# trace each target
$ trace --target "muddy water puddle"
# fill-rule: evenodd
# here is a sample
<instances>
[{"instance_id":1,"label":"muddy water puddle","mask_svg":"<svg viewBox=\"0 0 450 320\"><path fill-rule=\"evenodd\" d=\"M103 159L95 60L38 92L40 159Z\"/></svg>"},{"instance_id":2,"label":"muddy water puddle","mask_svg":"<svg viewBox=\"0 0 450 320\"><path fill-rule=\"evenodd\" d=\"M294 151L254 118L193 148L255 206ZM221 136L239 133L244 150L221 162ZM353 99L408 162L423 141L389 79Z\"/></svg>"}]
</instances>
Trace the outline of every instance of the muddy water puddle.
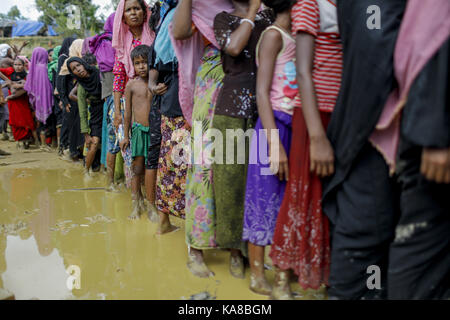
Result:
<instances>
[{"instance_id":1,"label":"muddy water puddle","mask_svg":"<svg viewBox=\"0 0 450 320\"><path fill-rule=\"evenodd\" d=\"M105 177L99 173L90 181L84 180L81 168L71 168L62 170L12 169L3 168L0 172L0 287L14 293L17 299L267 299L248 290L249 270L245 280L236 279L228 274L228 251L213 250L205 252L205 260L215 274L213 278L203 279L193 277L186 267L187 257L183 221L173 219L173 223L181 227L176 233L156 237L156 226L144 217L135 222L127 221L131 209L130 192L109 193L104 190ZM302 292L294 284L293 288L301 299L325 299L323 292ZM267 271L269 279L273 279L272 271Z\"/></svg>"}]
</instances>

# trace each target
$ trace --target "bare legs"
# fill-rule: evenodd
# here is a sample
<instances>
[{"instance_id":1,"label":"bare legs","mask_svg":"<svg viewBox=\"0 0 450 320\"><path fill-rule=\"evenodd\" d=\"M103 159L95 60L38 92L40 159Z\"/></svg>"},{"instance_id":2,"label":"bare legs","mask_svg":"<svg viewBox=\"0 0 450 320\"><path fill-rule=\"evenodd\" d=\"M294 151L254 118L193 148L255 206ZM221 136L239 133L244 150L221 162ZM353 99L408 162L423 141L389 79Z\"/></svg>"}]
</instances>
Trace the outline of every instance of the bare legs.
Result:
<instances>
[{"instance_id":1,"label":"bare legs","mask_svg":"<svg viewBox=\"0 0 450 320\"><path fill-rule=\"evenodd\" d=\"M169 215L158 211L159 217L159 223L158 227L157 234L160 235L172 232L178 230L179 228L171 224L170 220Z\"/></svg>"},{"instance_id":2,"label":"bare legs","mask_svg":"<svg viewBox=\"0 0 450 320\"><path fill-rule=\"evenodd\" d=\"M131 220L139 219L143 205L143 197L141 189L142 180L144 173L144 157L140 156L133 159L132 167L133 175L131 183L132 201L133 210L131 214L128 218Z\"/></svg>"},{"instance_id":3,"label":"bare legs","mask_svg":"<svg viewBox=\"0 0 450 320\"><path fill-rule=\"evenodd\" d=\"M149 220L155 223L159 222L158 212L155 204L156 202L156 193L155 195L156 187L157 169L148 169L146 170L145 171L145 179L146 197L149 205L148 212L148 216Z\"/></svg>"},{"instance_id":4,"label":"bare legs","mask_svg":"<svg viewBox=\"0 0 450 320\"><path fill-rule=\"evenodd\" d=\"M204 262L203 253L203 251L198 249L190 248L189 247L188 255L188 259L187 266L191 273L196 276L201 278L205 278L209 277L214 276L214 273L208 269L208 268Z\"/></svg>"},{"instance_id":5,"label":"bare legs","mask_svg":"<svg viewBox=\"0 0 450 320\"><path fill-rule=\"evenodd\" d=\"M245 278L245 273L244 260L240 250L236 249L230 249L230 271L231 275L237 278L241 278L241 279Z\"/></svg>"},{"instance_id":6,"label":"bare legs","mask_svg":"<svg viewBox=\"0 0 450 320\"><path fill-rule=\"evenodd\" d=\"M276 268L275 282L272 291L271 295L271 299L278 300L293 300L293 298L290 287L289 281L290 275L290 271L288 270L282 270L278 268Z\"/></svg>"},{"instance_id":7,"label":"bare legs","mask_svg":"<svg viewBox=\"0 0 450 320\"><path fill-rule=\"evenodd\" d=\"M90 169L95 158L96 153L98 149L100 139L99 138L94 136L90 144L88 153L86 157L85 174L89 176L90 174Z\"/></svg>"},{"instance_id":8,"label":"bare legs","mask_svg":"<svg viewBox=\"0 0 450 320\"><path fill-rule=\"evenodd\" d=\"M265 277L264 270L264 251L265 247L255 245L251 243L248 244L249 252L250 266L251 270L250 281L250 289L254 292L258 294L266 295L270 295L272 290L271 286L267 281Z\"/></svg>"},{"instance_id":9,"label":"bare legs","mask_svg":"<svg viewBox=\"0 0 450 320\"><path fill-rule=\"evenodd\" d=\"M116 159L116 155L108 152L106 161L107 163L107 190L110 191L115 191L114 179L115 165Z\"/></svg>"}]
</instances>

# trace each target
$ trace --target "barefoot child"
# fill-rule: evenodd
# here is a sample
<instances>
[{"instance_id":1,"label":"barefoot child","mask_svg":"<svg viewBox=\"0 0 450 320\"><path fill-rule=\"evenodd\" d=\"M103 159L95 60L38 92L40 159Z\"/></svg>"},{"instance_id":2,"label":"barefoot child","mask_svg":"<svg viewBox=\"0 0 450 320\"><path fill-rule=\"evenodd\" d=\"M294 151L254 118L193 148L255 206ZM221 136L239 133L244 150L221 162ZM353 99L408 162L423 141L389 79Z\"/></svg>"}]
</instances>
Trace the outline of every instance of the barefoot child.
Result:
<instances>
[{"instance_id":1,"label":"barefoot child","mask_svg":"<svg viewBox=\"0 0 450 320\"><path fill-rule=\"evenodd\" d=\"M89 110L90 114L89 125L90 133L86 132L89 130L84 130L86 143L90 147L86 158L85 175L89 177L91 175L90 170L92 165L101 140L102 134L103 102L101 98L101 85L99 71L97 68L89 64L84 60L77 57L73 57L68 60L68 66L70 72L78 82L78 88L77 93L80 115L86 114L81 110L85 110L87 105L87 101L89 101Z\"/></svg>"},{"instance_id":2,"label":"barefoot child","mask_svg":"<svg viewBox=\"0 0 450 320\"><path fill-rule=\"evenodd\" d=\"M288 159L291 137L291 124L294 107L299 106L298 88L296 79L295 56L296 45L295 40L290 33L291 25L290 12L295 0L263 0L264 4L274 10L276 17L274 24L266 29L263 33L257 48L256 62L258 66L257 85L257 103L259 118L255 126L256 132L252 139L250 151L250 163L248 169L245 204L243 240L248 242L251 273L250 278L250 289L256 293L270 296L271 288L264 275L264 247L271 244L277 216L283 198L285 186L288 179ZM273 175L269 175L269 162ZM264 159L268 154L270 160Z\"/></svg>"},{"instance_id":3,"label":"barefoot child","mask_svg":"<svg viewBox=\"0 0 450 320\"><path fill-rule=\"evenodd\" d=\"M149 73L148 72L148 55L151 48L145 45L140 45L131 51L131 57L137 78L130 80L127 84L125 91L125 97L126 101L124 123L124 138L120 144L123 151L130 143L129 132L132 121L132 128L131 144L132 154L132 181L131 185L132 193L132 201L133 209L132 213L128 218L132 220L138 219L144 208L144 198L141 191L142 180L144 176L145 160L147 157L150 140L149 127L149 117L152 95L148 88Z\"/></svg>"}]
</instances>

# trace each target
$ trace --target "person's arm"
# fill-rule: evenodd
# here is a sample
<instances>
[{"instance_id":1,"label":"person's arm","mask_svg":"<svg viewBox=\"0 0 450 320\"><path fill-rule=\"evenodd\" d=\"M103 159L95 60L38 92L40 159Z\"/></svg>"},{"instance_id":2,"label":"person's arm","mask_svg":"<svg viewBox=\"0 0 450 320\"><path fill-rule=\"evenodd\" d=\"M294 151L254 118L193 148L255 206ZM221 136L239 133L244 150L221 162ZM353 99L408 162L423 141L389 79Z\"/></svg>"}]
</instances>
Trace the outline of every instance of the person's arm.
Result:
<instances>
[{"instance_id":1,"label":"person's arm","mask_svg":"<svg viewBox=\"0 0 450 320\"><path fill-rule=\"evenodd\" d=\"M15 90L22 89L24 89L25 83L25 81L24 80L20 80L22 81L15 82L11 84L11 88Z\"/></svg>"},{"instance_id":2,"label":"person's arm","mask_svg":"<svg viewBox=\"0 0 450 320\"><path fill-rule=\"evenodd\" d=\"M10 76L12 74L13 70L13 68L0 68L0 78L5 81L5 85L9 87L12 85L11 80L7 77Z\"/></svg>"},{"instance_id":3,"label":"person's arm","mask_svg":"<svg viewBox=\"0 0 450 320\"><path fill-rule=\"evenodd\" d=\"M10 81L8 77L3 74L4 73L0 71L0 78L6 82L9 82Z\"/></svg>"},{"instance_id":4,"label":"person's arm","mask_svg":"<svg viewBox=\"0 0 450 320\"><path fill-rule=\"evenodd\" d=\"M124 138L122 142L121 141L121 146L122 150L125 150L129 144L130 139L129 138L129 134L131 122L132 114L132 81L130 81L130 82L126 87L125 92L125 96L126 104L125 102L124 123Z\"/></svg>"},{"instance_id":5,"label":"person's arm","mask_svg":"<svg viewBox=\"0 0 450 320\"><path fill-rule=\"evenodd\" d=\"M167 86L163 83L157 83L159 72L155 69L151 69L149 73L149 78L148 87L152 95L164 95L167 91L168 90Z\"/></svg>"},{"instance_id":6,"label":"person's arm","mask_svg":"<svg viewBox=\"0 0 450 320\"><path fill-rule=\"evenodd\" d=\"M115 57L115 63L113 69L114 79L113 88L114 104L115 108L114 119L114 125L117 129L122 122L121 109L121 99L125 90L125 86L126 76L125 66Z\"/></svg>"},{"instance_id":7,"label":"person's arm","mask_svg":"<svg viewBox=\"0 0 450 320\"><path fill-rule=\"evenodd\" d=\"M19 89L17 90L13 93L7 97L6 96L6 101L7 101L19 98L20 97L26 93L27 92L23 89Z\"/></svg>"},{"instance_id":8,"label":"person's arm","mask_svg":"<svg viewBox=\"0 0 450 320\"><path fill-rule=\"evenodd\" d=\"M71 101L78 102L78 84L70 91L69 96L69 98Z\"/></svg>"},{"instance_id":9,"label":"person's arm","mask_svg":"<svg viewBox=\"0 0 450 320\"><path fill-rule=\"evenodd\" d=\"M315 88L312 75L314 59L315 45L315 39L313 35L305 32L298 32L296 38L296 52L297 78L302 104L302 110L310 139L310 171L316 174L320 177L325 177L334 174L334 152L323 127L317 102Z\"/></svg>"},{"instance_id":10,"label":"person's arm","mask_svg":"<svg viewBox=\"0 0 450 320\"><path fill-rule=\"evenodd\" d=\"M85 135L85 140L89 140L87 136L89 135L88 114L88 106L86 97L87 97L85 89L81 86L78 86L77 95L77 97L79 112L80 121L81 133Z\"/></svg>"},{"instance_id":11,"label":"person's arm","mask_svg":"<svg viewBox=\"0 0 450 320\"><path fill-rule=\"evenodd\" d=\"M189 38L193 35L192 26L192 0L181 0L177 5L172 24L172 32L174 39L179 40L184 40Z\"/></svg>"},{"instance_id":12,"label":"person's arm","mask_svg":"<svg viewBox=\"0 0 450 320\"><path fill-rule=\"evenodd\" d=\"M244 20L239 27L235 30L228 36L226 30L230 27L223 23L219 23L215 19L214 24L214 28L217 39L222 49L227 54L233 57L236 57L241 54L241 53L247 45L253 30L253 25L249 22ZM257 14L261 5L261 0L250 0L248 12L244 19L250 20L254 23Z\"/></svg>"},{"instance_id":13,"label":"person's arm","mask_svg":"<svg viewBox=\"0 0 450 320\"><path fill-rule=\"evenodd\" d=\"M275 30L270 30L264 33L258 52L259 56L259 63L256 86L258 114L263 126L267 131L267 138L269 149L270 166L273 173L278 175L280 180L288 180L289 172L287 155L278 135L273 134L279 131L273 131L278 129L276 125L270 98L270 94L277 56L282 49L283 44L281 34ZM278 141L272 141L275 137ZM277 143L278 147L275 149Z\"/></svg>"}]
</instances>

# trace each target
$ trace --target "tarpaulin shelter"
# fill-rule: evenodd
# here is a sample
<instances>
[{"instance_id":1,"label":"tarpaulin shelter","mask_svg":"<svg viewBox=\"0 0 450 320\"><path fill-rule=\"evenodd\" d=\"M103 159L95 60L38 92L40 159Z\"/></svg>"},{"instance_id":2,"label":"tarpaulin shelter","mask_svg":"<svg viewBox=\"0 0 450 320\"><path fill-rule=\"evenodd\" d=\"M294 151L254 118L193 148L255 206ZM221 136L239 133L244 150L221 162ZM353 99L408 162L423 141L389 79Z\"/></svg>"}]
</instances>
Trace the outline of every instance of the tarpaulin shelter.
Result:
<instances>
[{"instance_id":1,"label":"tarpaulin shelter","mask_svg":"<svg viewBox=\"0 0 450 320\"><path fill-rule=\"evenodd\" d=\"M44 22L35 21L23 20L19 20L14 23L12 30L12 37L29 36L34 36L38 35L45 26ZM47 28L47 32L48 36L55 36L57 35L52 26L48 26Z\"/></svg>"}]
</instances>

